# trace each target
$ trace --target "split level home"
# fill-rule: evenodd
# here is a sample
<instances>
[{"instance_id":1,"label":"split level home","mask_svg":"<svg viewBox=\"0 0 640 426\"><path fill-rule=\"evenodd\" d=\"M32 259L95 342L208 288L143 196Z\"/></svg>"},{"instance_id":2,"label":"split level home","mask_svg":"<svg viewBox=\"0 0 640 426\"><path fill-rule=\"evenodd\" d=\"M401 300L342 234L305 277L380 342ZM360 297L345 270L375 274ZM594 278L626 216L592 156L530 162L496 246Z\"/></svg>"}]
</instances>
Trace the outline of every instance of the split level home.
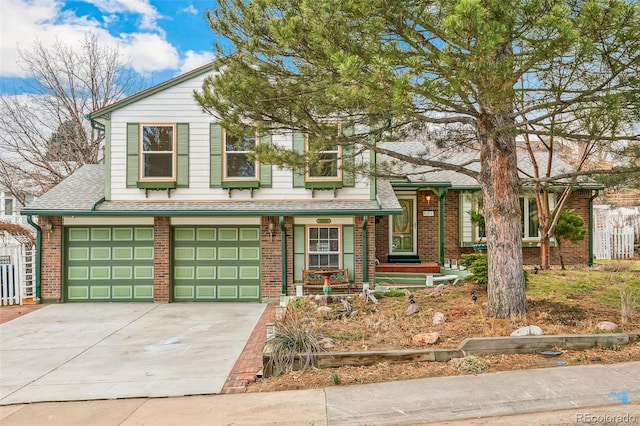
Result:
<instances>
[{"instance_id":1,"label":"split level home","mask_svg":"<svg viewBox=\"0 0 640 426\"><path fill-rule=\"evenodd\" d=\"M44 302L112 301L184 302L201 301L258 301L296 293L296 284L305 281L305 271L319 269L341 269L354 290L374 281L376 270L388 263L408 262L433 268L422 272L438 272L447 259L458 259L462 253L474 252L472 245L482 239L470 221L469 211L474 208L479 188L477 182L453 172L427 173L396 181L369 178L341 170L340 161L379 162L370 151L356 156L340 148L322 153L327 162L312 170L294 171L252 161L247 154L257 144L271 144L301 151L314 141L303 133L263 135L248 131L241 135L228 132L195 102L193 92L201 89L204 78L214 72L209 64L89 114L92 125L105 133L105 164L84 166L24 209L23 214L38 217L39 262L38 293ZM535 247L537 238L532 201L523 197L525 259L537 264ZM588 221L593 189L576 190L569 204ZM575 246L565 257L565 263L589 263L589 240ZM415 154L415 142L393 142L394 149Z\"/></svg>"}]
</instances>

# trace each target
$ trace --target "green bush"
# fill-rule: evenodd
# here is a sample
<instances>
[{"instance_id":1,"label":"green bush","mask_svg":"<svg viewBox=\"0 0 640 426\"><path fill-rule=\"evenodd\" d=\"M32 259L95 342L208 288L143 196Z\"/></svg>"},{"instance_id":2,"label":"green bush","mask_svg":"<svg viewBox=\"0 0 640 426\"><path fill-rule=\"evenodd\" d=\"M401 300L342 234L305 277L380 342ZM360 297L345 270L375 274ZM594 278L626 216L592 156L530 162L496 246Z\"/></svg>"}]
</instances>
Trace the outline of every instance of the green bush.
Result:
<instances>
[{"instance_id":1,"label":"green bush","mask_svg":"<svg viewBox=\"0 0 640 426\"><path fill-rule=\"evenodd\" d=\"M488 284L488 264L487 255L482 253L473 253L471 254L463 254L461 257L460 264L466 268L471 274L465 279L468 281L475 282L481 284Z\"/></svg>"}]
</instances>

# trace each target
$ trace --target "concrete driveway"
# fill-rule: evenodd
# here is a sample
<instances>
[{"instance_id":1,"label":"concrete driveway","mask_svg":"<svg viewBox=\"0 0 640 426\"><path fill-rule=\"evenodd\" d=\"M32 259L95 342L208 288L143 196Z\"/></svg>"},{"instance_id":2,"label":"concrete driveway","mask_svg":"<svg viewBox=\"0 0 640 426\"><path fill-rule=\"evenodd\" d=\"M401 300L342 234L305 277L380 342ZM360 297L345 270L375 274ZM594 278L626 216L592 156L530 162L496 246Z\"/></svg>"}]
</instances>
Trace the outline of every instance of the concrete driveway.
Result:
<instances>
[{"instance_id":1,"label":"concrete driveway","mask_svg":"<svg viewBox=\"0 0 640 426\"><path fill-rule=\"evenodd\" d=\"M160 397L219 393L253 329L265 308L266 304L228 303L150 304L133 303L69 304L52 305L0 325L0 405L31 402L83 400L140 397Z\"/></svg>"}]
</instances>

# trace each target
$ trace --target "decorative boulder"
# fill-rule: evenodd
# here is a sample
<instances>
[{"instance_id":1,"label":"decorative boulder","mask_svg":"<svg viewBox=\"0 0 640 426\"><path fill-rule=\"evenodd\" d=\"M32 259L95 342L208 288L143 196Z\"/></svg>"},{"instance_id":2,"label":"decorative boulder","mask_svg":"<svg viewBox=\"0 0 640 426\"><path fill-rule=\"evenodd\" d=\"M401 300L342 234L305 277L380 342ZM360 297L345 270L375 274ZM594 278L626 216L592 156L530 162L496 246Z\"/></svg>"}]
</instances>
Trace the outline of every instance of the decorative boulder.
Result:
<instances>
[{"instance_id":1,"label":"decorative boulder","mask_svg":"<svg viewBox=\"0 0 640 426\"><path fill-rule=\"evenodd\" d=\"M437 342L440 336L441 335L437 332L434 332L430 333L421 333L417 334L412 337L414 343L427 344L433 344Z\"/></svg>"},{"instance_id":2,"label":"decorative boulder","mask_svg":"<svg viewBox=\"0 0 640 426\"><path fill-rule=\"evenodd\" d=\"M436 312L433 317L433 324L436 325L441 324L445 322L445 316L444 314L440 312Z\"/></svg>"},{"instance_id":3,"label":"decorative boulder","mask_svg":"<svg viewBox=\"0 0 640 426\"><path fill-rule=\"evenodd\" d=\"M539 327L534 325L532 325L528 326L522 327L518 329L511 333L511 336L535 336L542 335L544 334L543 330Z\"/></svg>"},{"instance_id":4,"label":"decorative boulder","mask_svg":"<svg viewBox=\"0 0 640 426\"><path fill-rule=\"evenodd\" d=\"M447 287L443 284L438 284L440 285L436 286L436 289L440 291L445 289Z\"/></svg>"},{"instance_id":5,"label":"decorative boulder","mask_svg":"<svg viewBox=\"0 0 640 426\"><path fill-rule=\"evenodd\" d=\"M406 311L406 316L412 315L418 313L420 310L419 305L414 303L413 303L409 305Z\"/></svg>"},{"instance_id":6,"label":"decorative boulder","mask_svg":"<svg viewBox=\"0 0 640 426\"><path fill-rule=\"evenodd\" d=\"M608 321L602 321L597 324L597 328L600 330L605 331L615 331L618 329L618 325L616 323Z\"/></svg>"}]
</instances>

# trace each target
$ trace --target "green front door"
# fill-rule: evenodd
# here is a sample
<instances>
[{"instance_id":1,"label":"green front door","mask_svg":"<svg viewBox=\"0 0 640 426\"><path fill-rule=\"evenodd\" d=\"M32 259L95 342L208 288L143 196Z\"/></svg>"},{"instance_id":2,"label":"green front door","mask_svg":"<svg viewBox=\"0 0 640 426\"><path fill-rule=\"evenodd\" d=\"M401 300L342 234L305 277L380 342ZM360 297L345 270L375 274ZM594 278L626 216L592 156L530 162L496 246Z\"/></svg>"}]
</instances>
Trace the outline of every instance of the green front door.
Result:
<instances>
[{"instance_id":1,"label":"green front door","mask_svg":"<svg viewBox=\"0 0 640 426\"><path fill-rule=\"evenodd\" d=\"M203 227L179 226L173 228L172 255L172 289L174 301L259 301L261 280L260 273L260 229L256 226L211 226Z\"/></svg>"},{"instance_id":2,"label":"green front door","mask_svg":"<svg viewBox=\"0 0 640 426\"><path fill-rule=\"evenodd\" d=\"M391 220L390 233L390 249L389 253L392 255L415 255L416 251L415 242L416 238L415 219L415 197L407 197L405 198L397 197L403 211L401 215L390 216Z\"/></svg>"},{"instance_id":3,"label":"green front door","mask_svg":"<svg viewBox=\"0 0 640 426\"><path fill-rule=\"evenodd\" d=\"M130 227L122 226L114 227L105 226L101 227L65 227L64 287L66 301L73 302L101 301L106 302L131 301L153 301L154 261L154 238L153 227Z\"/></svg>"}]
</instances>

